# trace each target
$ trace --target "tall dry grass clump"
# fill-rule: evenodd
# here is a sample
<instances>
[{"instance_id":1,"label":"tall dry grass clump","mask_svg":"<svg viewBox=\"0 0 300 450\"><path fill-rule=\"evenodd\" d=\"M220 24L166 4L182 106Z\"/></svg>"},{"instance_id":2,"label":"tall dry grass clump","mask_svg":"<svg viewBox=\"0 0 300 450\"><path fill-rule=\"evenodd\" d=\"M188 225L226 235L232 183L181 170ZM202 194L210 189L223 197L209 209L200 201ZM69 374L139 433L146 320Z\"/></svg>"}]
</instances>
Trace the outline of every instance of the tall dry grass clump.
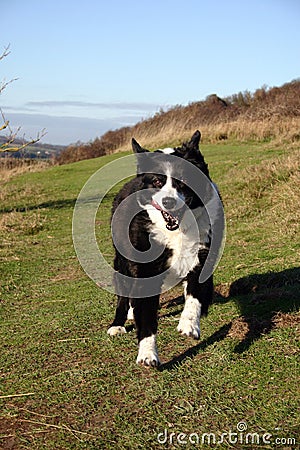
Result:
<instances>
[{"instance_id":1,"label":"tall dry grass clump","mask_svg":"<svg viewBox=\"0 0 300 450\"><path fill-rule=\"evenodd\" d=\"M25 213L24 212L12 211L8 213L2 213L0 216L0 230L3 234L3 238L5 239L6 234L16 233L20 234L33 235L37 234L39 231L43 230L47 222L47 218L41 214L39 210L35 211L29 211Z\"/></svg>"},{"instance_id":2,"label":"tall dry grass clump","mask_svg":"<svg viewBox=\"0 0 300 450\"><path fill-rule=\"evenodd\" d=\"M8 181L12 178L27 172L36 172L44 170L48 168L55 163L54 160L43 160L20 158L7 157L3 158L0 158L0 184L4 183Z\"/></svg>"}]
</instances>

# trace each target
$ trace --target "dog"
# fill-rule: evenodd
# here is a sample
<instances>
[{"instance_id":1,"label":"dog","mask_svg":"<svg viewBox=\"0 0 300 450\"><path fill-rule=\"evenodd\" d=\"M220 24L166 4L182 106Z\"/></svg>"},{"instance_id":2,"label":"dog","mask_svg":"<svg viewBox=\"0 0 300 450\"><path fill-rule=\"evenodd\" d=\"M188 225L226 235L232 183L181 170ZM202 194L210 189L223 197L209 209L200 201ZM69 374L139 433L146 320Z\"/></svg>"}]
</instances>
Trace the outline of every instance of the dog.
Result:
<instances>
[{"instance_id":1,"label":"dog","mask_svg":"<svg viewBox=\"0 0 300 450\"><path fill-rule=\"evenodd\" d=\"M200 339L200 315L206 315L213 298L213 276L211 272L202 281L200 278L211 248L213 215L218 216L221 202L217 186L212 182L207 165L199 149L201 134L198 129L189 141L183 143L181 147L158 149L153 152L145 149L133 138L132 147L137 159L137 176L125 184L115 198L112 207L112 229L115 251L114 267L115 271L115 285L118 301L114 320L108 330L110 336L126 333L125 324L127 318L134 318L138 342L137 364L148 367L158 367L160 363L156 343L158 320L159 297L162 290L183 281L185 302L177 329L180 334L196 339Z\"/></svg>"}]
</instances>

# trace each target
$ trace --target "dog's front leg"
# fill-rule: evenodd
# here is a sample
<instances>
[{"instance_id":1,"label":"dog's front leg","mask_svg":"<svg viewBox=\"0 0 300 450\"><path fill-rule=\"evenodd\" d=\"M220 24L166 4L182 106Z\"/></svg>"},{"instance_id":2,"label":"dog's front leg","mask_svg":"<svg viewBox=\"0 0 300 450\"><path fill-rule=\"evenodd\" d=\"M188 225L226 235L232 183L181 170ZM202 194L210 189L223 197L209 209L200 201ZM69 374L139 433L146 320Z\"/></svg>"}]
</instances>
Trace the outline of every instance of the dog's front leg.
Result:
<instances>
[{"instance_id":1,"label":"dog's front leg","mask_svg":"<svg viewBox=\"0 0 300 450\"><path fill-rule=\"evenodd\" d=\"M114 336L126 333L126 330L124 326L125 322L126 322L127 316L129 309L129 301L128 297L118 296L118 302L117 306L114 320L107 332L110 336Z\"/></svg>"},{"instance_id":2,"label":"dog's front leg","mask_svg":"<svg viewBox=\"0 0 300 450\"><path fill-rule=\"evenodd\" d=\"M213 278L212 276L203 283L199 283L200 268L196 268L191 272L189 273L185 282L185 305L181 315L177 329L181 334L198 339L200 338L200 320L201 314L206 315L213 296Z\"/></svg>"},{"instance_id":3,"label":"dog's front leg","mask_svg":"<svg viewBox=\"0 0 300 450\"><path fill-rule=\"evenodd\" d=\"M158 367L160 364L156 344L156 337L158 325L158 320L157 315L159 303L159 295L153 297L133 299L132 302L135 324L136 324L139 349L136 363L148 367Z\"/></svg>"}]
</instances>

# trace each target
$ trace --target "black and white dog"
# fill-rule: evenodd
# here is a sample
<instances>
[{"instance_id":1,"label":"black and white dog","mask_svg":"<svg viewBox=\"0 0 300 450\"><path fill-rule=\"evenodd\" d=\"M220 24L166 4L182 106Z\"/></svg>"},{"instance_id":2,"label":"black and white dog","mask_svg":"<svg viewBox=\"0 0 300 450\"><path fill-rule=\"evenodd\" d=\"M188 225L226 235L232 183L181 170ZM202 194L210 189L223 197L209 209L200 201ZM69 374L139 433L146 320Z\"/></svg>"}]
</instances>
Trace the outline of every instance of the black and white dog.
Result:
<instances>
[{"instance_id":1,"label":"black and white dog","mask_svg":"<svg viewBox=\"0 0 300 450\"><path fill-rule=\"evenodd\" d=\"M112 211L112 231L116 253L114 263L116 292L119 297L114 321L108 330L109 335L114 336L126 332L124 325L127 318L134 318L139 346L137 364L156 367L160 364L156 346L156 337L158 325L157 316L161 291L182 281L184 286L185 305L177 329L181 334L200 339L200 315L207 313L213 294L213 280L212 271L202 281L199 276L208 258L212 241L212 222L217 215L220 208L220 199L216 187L210 178L208 168L199 149L200 132L196 131L189 142L183 143L181 147L160 149L153 152L144 149L132 138L132 146L137 158L137 176L125 184L114 200Z\"/></svg>"}]
</instances>

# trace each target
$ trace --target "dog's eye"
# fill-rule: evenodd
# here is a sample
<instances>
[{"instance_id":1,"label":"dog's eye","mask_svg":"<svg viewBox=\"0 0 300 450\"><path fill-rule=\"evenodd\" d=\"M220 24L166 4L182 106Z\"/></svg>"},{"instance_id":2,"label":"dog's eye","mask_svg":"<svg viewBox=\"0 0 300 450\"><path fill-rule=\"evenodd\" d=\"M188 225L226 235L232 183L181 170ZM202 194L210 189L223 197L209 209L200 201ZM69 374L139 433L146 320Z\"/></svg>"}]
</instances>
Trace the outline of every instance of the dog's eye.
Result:
<instances>
[{"instance_id":1,"label":"dog's eye","mask_svg":"<svg viewBox=\"0 0 300 450\"><path fill-rule=\"evenodd\" d=\"M180 188L181 186L181 188L185 186L187 182L186 178L182 177L179 179L178 180L178 184Z\"/></svg>"},{"instance_id":2,"label":"dog's eye","mask_svg":"<svg viewBox=\"0 0 300 450\"><path fill-rule=\"evenodd\" d=\"M153 181L153 185L157 188L161 188L163 185L162 181L157 178L156 177Z\"/></svg>"}]
</instances>

